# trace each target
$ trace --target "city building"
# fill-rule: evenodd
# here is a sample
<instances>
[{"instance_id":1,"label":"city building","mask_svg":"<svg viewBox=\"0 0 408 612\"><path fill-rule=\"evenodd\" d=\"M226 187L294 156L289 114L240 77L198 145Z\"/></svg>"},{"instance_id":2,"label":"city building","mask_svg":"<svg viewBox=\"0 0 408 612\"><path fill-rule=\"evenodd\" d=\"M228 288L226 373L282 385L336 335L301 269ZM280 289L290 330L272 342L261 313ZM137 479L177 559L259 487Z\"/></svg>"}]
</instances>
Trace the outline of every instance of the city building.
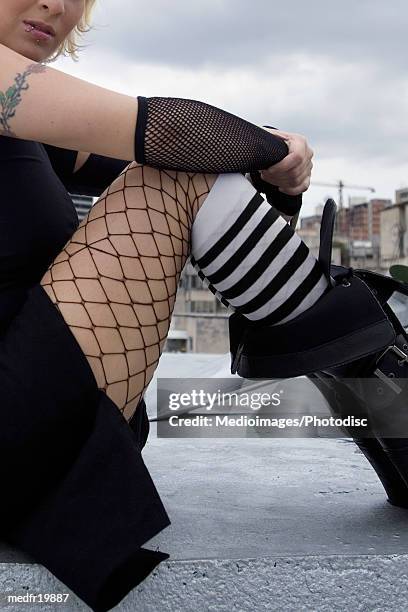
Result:
<instances>
[{"instance_id":1,"label":"city building","mask_svg":"<svg viewBox=\"0 0 408 612\"><path fill-rule=\"evenodd\" d=\"M349 265L355 268L365 268L373 270L380 270L380 264L381 216L382 211L392 206L392 201L387 199L381 199L375 198L364 202L359 198L351 198L350 205L345 216L346 218L345 225L348 226L349 250Z\"/></svg>"},{"instance_id":2,"label":"city building","mask_svg":"<svg viewBox=\"0 0 408 612\"><path fill-rule=\"evenodd\" d=\"M300 218L300 228L296 230L298 234L309 248L311 254L317 258L319 257L320 243L320 232L323 209L323 205L319 205L315 207L315 214L305 217ZM339 265L342 263L342 259L341 255L342 251L341 244L334 242L332 248L332 263Z\"/></svg>"},{"instance_id":3,"label":"city building","mask_svg":"<svg viewBox=\"0 0 408 612\"><path fill-rule=\"evenodd\" d=\"M381 257L380 262L380 268L382 272L387 273L392 265L399 264L408 265L408 239L407 235L408 219L408 188L396 190L395 197L395 204L382 211L381 216L381 225L380 248Z\"/></svg>"},{"instance_id":4,"label":"city building","mask_svg":"<svg viewBox=\"0 0 408 612\"><path fill-rule=\"evenodd\" d=\"M362 267L374 270L380 269L380 241L382 218L381 213L392 206L392 201L388 199L367 199L359 197L351 197L349 201L349 206L337 210L333 247L333 263L356 267ZM309 247L312 252L317 258L320 244L321 205L316 209L315 214L301 219L301 225L298 233ZM408 202L408 189L403 191Z\"/></svg>"},{"instance_id":5,"label":"city building","mask_svg":"<svg viewBox=\"0 0 408 612\"><path fill-rule=\"evenodd\" d=\"M396 190L395 195L396 204L399 204L404 205L408 204L408 187L407 187Z\"/></svg>"},{"instance_id":6,"label":"city building","mask_svg":"<svg viewBox=\"0 0 408 612\"><path fill-rule=\"evenodd\" d=\"M379 244L381 213L385 208L392 205L391 200L379 199L371 199L371 200L353 205L348 208L349 214L349 236L352 241L370 241L375 246Z\"/></svg>"},{"instance_id":7,"label":"city building","mask_svg":"<svg viewBox=\"0 0 408 612\"><path fill-rule=\"evenodd\" d=\"M193 266L188 262L183 270L180 281L167 342L164 350L172 352L225 353L229 350L228 319L231 311L218 301L213 294L203 284Z\"/></svg>"}]
</instances>

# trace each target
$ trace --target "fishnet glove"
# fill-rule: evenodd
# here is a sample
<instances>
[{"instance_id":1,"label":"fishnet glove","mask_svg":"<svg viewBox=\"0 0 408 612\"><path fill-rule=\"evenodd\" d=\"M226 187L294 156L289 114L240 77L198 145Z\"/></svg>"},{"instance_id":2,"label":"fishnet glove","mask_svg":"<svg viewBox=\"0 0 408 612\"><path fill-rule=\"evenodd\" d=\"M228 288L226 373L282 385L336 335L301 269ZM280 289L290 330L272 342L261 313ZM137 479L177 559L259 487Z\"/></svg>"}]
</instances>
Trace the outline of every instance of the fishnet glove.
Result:
<instances>
[{"instance_id":1,"label":"fishnet glove","mask_svg":"<svg viewBox=\"0 0 408 612\"><path fill-rule=\"evenodd\" d=\"M292 197L282 193L276 188L262 180L256 171L268 168L282 160L288 153L288 148L284 140L251 123L225 111L202 102L188 99L154 97L147 98L139 96L135 146L135 158L138 163L158 168L190 172L222 173L243 172L251 172L255 188L264 193L269 201L280 211L292 215L298 211L301 205L301 196Z\"/></svg>"},{"instance_id":2,"label":"fishnet glove","mask_svg":"<svg viewBox=\"0 0 408 612\"><path fill-rule=\"evenodd\" d=\"M152 97L146 98L138 96L139 107L136 132L136 162L155 167L190 172L224 173L235 172L244 172L265 169L282 160L289 152L284 140L232 114L202 102L187 99Z\"/></svg>"}]
</instances>

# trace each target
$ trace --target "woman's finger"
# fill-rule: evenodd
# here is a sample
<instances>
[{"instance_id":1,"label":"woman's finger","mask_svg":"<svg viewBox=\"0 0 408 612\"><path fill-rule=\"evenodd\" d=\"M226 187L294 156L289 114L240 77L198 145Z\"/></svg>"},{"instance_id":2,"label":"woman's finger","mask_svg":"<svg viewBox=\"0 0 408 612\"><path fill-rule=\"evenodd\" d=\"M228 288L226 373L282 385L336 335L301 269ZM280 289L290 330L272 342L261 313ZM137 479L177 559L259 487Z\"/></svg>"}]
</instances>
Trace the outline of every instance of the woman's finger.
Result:
<instances>
[{"instance_id":1,"label":"woman's finger","mask_svg":"<svg viewBox=\"0 0 408 612\"><path fill-rule=\"evenodd\" d=\"M310 176L313 166L312 162L309 160L305 160L304 164L299 167L295 167L288 171L284 169L283 170L271 168L266 170L261 171L260 175L262 179L272 184L276 184L280 186L294 184L298 185L300 183L308 176Z\"/></svg>"},{"instance_id":2,"label":"woman's finger","mask_svg":"<svg viewBox=\"0 0 408 612\"><path fill-rule=\"evenodd\" d=\"M307 191L310 185L310 179L304 179L306 180L297 185L289 187L279 187L279 191L288 195L292 195L293 196L298 195Z\"/></svg>"}]
</instances>

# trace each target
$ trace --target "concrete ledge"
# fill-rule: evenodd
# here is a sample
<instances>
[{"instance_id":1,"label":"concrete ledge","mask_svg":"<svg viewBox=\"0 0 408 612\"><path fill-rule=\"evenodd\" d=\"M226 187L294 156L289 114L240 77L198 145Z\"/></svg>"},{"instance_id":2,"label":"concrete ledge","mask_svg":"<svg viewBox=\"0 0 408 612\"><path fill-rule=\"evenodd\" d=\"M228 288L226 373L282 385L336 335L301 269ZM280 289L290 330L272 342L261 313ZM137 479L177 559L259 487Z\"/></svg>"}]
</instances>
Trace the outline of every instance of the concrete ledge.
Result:
<instances>
[{"instance_id":1,"label":"concrete ledge","mask_svg":"<svg viewBox=\"0 0 408 612\"><path fill-rule=\"evenodd\" d=\"M331 612L347 610L400 612L408 607L408 511L390 505L374 472L356 447L349 440L286 439L157 439L153 422L149 442L144 452L144 458L173 523L144 546L168 552L172 556L156 568L153 573L115 608L119 612L154 612L229 611L250 612L254 610ZM0 548L0 593L70 593L67 605L51 605L16 604L0 607L8 611L36 610L89 611L87 607L47 570L19 551L4 546Z\"/></svg>"},{"instance_id":2,"label":"concrete ledge","mask_svg":"<svg viewBox=\"0 0 408 612\"><path fill-rule=\"evenodd\" d=\"M151 579L149 589L130 595L123 602L123 612L138 610L145 612L154 612L161 610L168 612L213 610L219 612L264 610L276 612L288 611L301 612L308 610L323 612L358 610L383 610L399 612L406 607L408 583L408 556L383 557L374 556L343 557L339 556L323 557L283 557L260 559L213 560L204 562L167 564L168 568Z\"/></svg>"},{"instance_id":3,"label":"concrete ledge","mask_svg":"<svg viewBox=\"0 0 408 612\"><path fill-rule=\"evenodd\" d=\"M211 610L222 612L241 611L250 612L257 610L302 612L306 610L325 612L356 610L385 610L389 612L400 612L405 609L408 598L408 555L372 556L368 555L352 556L340 556L332 555L223 560L197 560L164 562L137 588L132 591L115 609L119 612L183 612ZM89 611L87 607L47 571L39 565L1 563L0 568L0 581L2 592L22 593L70 593L66 604L9 604L0 607L7 612L20 612L24 609L37 610Z\"/></svg>"}]
</instances>

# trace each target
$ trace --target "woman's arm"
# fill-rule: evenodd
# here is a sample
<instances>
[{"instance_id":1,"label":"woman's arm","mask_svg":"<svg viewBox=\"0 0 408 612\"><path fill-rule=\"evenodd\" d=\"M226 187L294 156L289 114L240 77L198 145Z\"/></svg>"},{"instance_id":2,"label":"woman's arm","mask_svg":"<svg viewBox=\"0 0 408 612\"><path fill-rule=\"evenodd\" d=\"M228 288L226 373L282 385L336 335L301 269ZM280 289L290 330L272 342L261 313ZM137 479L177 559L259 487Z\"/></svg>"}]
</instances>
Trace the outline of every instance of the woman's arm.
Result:
<instances>
[{"instance_id":1,"label":"woman's arm","mask_svg":"<svg viewBox=\"0 0 408 612\"><path fill-rule=\"evenodd\" d=\"M91 152L120 159L133 159L153 166L179 170L203 172L234 172L266 168L272 163L284 158L288 150L283 140L275 137L264 130L236 116L202 102L183 99L130 97L92 84L30 60L0 44L0 134L37 141L67 149ZM135 150L135 127L136 131L136 155Z\"/></svg>"},{"instance_id":2,"label":"woman's arm","mask_svg":"<svg viewBox=\"0 0 408 612\"><path fill-rule=\"evenodd\" d=\"M134 159L134 136L138 106L137 99L94 85L49 67L38 64L0 44L0 134L13 137L41 142L68 149L93 152L110 157L121 159Z\"/></svg>"},{"instance_id":3,"label":"woman's arm","mask_svg":"<svg viewBox=\"0 0 408 612\"><path fill-rule=\"evenodd\" d=\"M107 157L132 160L158 168L207 173L243 172L266 169L285 158L289 149L284 140L255 125L221 109L199 101L174 98L133 98L86 82L40 64L34 63L0 44L0 134L44 143L65 149L88 151Z\"/></svg>"}]
</instances>

